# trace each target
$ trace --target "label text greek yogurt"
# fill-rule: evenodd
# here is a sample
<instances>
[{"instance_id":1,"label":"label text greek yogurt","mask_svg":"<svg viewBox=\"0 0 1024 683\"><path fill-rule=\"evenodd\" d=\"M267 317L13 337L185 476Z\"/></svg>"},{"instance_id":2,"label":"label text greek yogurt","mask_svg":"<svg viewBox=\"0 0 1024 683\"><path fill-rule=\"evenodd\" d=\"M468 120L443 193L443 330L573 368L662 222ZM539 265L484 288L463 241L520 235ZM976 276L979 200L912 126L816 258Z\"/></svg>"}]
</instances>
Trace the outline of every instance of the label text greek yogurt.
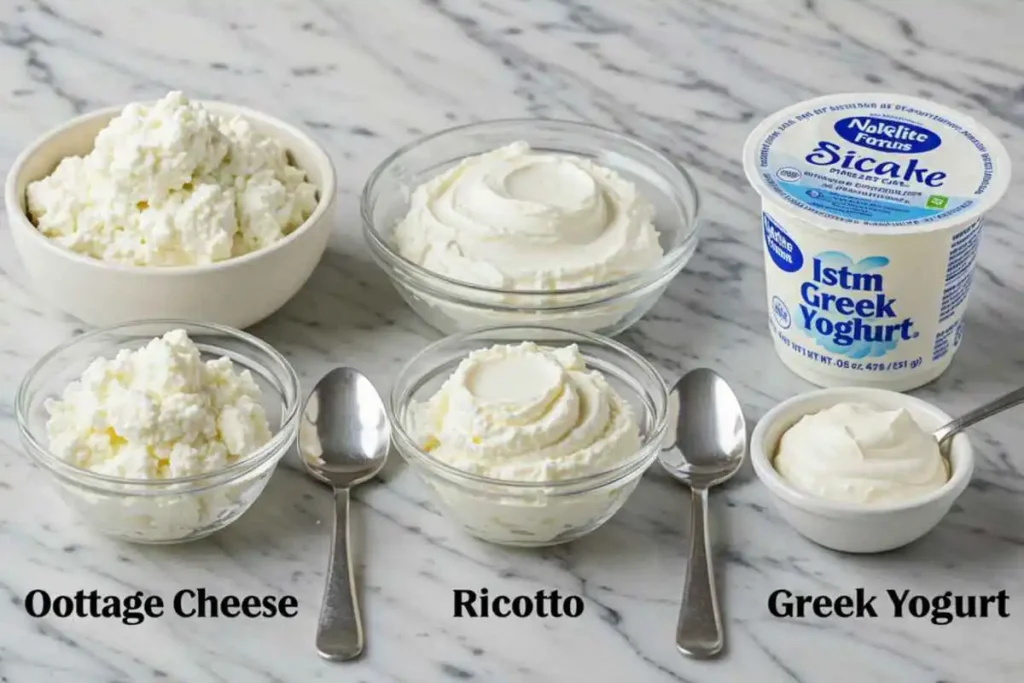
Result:
<instances>
[{"instance_id":1,"label":"label text greek yogurt","mask_svg":"<svg viewBox=\"0 0 1024 683\"><path fill-rule=\"evenodd\" d=\"M786 589L774 590L768 598L767 606L770 613L777 618L879 618L883 606L888 606L890 617L926 619L931 623L942 626L964 618L1009 618L1009 593L1004 589L994 594L984 595L957 594L948 591L935 595L918 594L906 589L886 589L883 600L881 595L869 595L864 588L857 588L853 594L825 595L807 595L794 593Z\"/></svg>"},{"instance_id":2,"label":"label text greek yogurt","mask_svg":"<svg viewBox=\"0 0 1024 683\"><path fill-rule=\"evenodd\" d=\"M909 317L897 321L896 299L887 296L884 290L884 277L879 273L856 272L846 265L838 267L825 265L820 257L813 258L812 279L803 283L800 289L802 302L800 306L802 326L806 329L828 337L838 346L849 346L857 342L893 342L912 339L913 320ZM871 319L892 321L872 324ZM825 287L839 289L840 294L829 291ZM857 298L858 293L869 293L868 297ZM843 316L841 320L832 319L830 315ZM844 319L849 316L857 316L851 319Z\"/></svg>"}]
</instances>

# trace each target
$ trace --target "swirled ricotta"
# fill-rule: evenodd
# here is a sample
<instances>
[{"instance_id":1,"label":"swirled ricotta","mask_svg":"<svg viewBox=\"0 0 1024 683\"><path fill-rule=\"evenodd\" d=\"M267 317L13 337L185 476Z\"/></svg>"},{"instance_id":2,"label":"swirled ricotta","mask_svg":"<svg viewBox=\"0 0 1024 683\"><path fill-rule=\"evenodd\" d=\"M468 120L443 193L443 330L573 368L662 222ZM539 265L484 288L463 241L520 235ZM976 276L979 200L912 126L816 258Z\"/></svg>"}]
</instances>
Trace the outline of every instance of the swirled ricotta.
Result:
<instances>
[{"instance_id":1,"label":"swirled ricotta","mask_svg":"<svg viewBox=\"0 0 1024 683\"><path fill-rule=\"evenodd\" d=\"M392 237L399 254L431 271L461 281L497 289L555 291L608 282L653 266L664 256L654 224L654 206L638 192L635 185L611 170L579 156L536 152L520 141L481 155L472 156L414 190L406 216L398 224Z\"/></svg>"},{"instance_id":2,"label":"swirled ricotta","mask_svg":"<svg viewBox=\"0 0 1024 683\"><path fill-rule=\"evenodd\" d=\"M525 342L518 345L498 345L469 353L432 399L414 406L414 428L422 447L439 460L461 470L499 480L545 482L565 480L609 471L635 457L640 447L639 429L630 406L618 394L599 371L588 368L576 345L556 349Z\"/></svg>"},{"instance_id":3,"label":"swirled ricotta","mask_svg":"<svg viewBox=\"0 0 1024 683\"><path fill-rule=\"evenodd\" d=\"M860 403L842 403L804 417L782 435L773 464L781 476L796 488L806 493L833 501L860 504L882 504L912 500L943 486L948 479L948 471L935 438L919 426L905 409L887 410Z\"/></svg>"}]
</instances>

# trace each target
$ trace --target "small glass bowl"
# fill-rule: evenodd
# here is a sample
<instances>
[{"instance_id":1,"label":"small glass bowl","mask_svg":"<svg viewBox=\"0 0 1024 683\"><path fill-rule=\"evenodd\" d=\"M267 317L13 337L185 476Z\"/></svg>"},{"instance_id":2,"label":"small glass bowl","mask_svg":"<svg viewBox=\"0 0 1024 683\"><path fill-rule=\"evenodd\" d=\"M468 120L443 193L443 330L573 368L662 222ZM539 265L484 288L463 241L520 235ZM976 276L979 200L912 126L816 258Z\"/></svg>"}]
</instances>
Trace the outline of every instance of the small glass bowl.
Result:
<instances>
[{"instance_id":1,"label":"small glass bowl","mask_svg":"<svg viewBox=\"0 0 1024 683\"><path fill-rule=\"evenodd\" d=\"M697 245L699 197L696 185L684 169L654 149L625 135L582 123L552 120L522 119L475 123L441 131L397 150L375 169L366 182L360 203L365 237L377 263L384 269L403 298L429 324L447 334L499 325L552 325L573 330L614 336L631 326L650 309L693 254ZM490 288L454 279L429 270L397 254L392 241L393 230L407 212L412 190L465 159L520 140L526 141L537 151L582 156L613 170L636 184L639 192L655 205L655 221L664 255L657 266L605 283L563 290L509 290Z\"/></svg>"},{"instance_id":2,"label":"small glass bowl","mask_svg":"<svg viewBox=\"0 0 1024 683\"><path fill-rule=\"evenodd\" d=\"M657 370L639 355L615 341L592 334L541 326L487 328L450 336L425 348L400 370L391 391L389 407L397 449L432 491L443 512L473 536L493 543L515 546L548 546L576 540L601 526L621 508L659 451L666 429L667 389ZM611 470L557 482L507 481L465 472L439 460L420 448L413 433L410 405L428 400L470 352L498 344L513 344L530 341L549 346L576 344L589 367L601 371L620 396L632 406L640 430L641 446L633 458Z\"/></svg>"},{"instance_id":3,"label":"small glass bowl","mask_svg":"<svg viewBox=\"0 0 1024 683\"><path fill-rule=\"evenodd\" d=\"M49 352L31 368L20 385L16 399L16 414L23 445L33 460L51 475L61 498L95 528L109 536L137 543L164 544L196 540L222 529L240 517L260 495L280 458L293 442L297 426L299 386L297 376L286 359L272 347L246 333L224 326L167 319L124 323L83 334ZM204 361L225 356L231 359L237 369L248 369L262 392L262 402L274 437L254 453L215 473L160 480L129 479L101 474L72 465L48 451L46 399L59 398L67 385L78 378L94 358L111 358L121 349L136 349L173 329L184 329L199 348Z\"/></svg>"}]
</instances>

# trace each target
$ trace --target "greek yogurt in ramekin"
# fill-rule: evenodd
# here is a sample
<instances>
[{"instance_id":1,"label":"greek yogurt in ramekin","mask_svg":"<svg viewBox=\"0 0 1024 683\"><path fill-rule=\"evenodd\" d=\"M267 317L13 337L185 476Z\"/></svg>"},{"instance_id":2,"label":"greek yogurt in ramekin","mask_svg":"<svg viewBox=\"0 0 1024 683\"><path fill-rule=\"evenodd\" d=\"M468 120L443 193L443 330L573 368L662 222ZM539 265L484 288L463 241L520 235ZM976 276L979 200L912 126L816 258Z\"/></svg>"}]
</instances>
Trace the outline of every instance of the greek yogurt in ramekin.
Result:
<instances>
[{"instance_id":1,"label":"greek yogurt in ramekin","mask_svg":"<svg viewBox=\"0 0 1024 683\"><path fill-rule=\"evenodd\" d=\"M948 367L960 342L984 214L1002 198L1010 180L1010 162L1005 149L989 130L963 114L925 100L884 93L828 95L793 105L768 117L748 136L743 153L745 173L761 197L769 323L776 351L791 371L821 386L858 385L906 391L935 379Z\"/></svg>"}]
</instances>

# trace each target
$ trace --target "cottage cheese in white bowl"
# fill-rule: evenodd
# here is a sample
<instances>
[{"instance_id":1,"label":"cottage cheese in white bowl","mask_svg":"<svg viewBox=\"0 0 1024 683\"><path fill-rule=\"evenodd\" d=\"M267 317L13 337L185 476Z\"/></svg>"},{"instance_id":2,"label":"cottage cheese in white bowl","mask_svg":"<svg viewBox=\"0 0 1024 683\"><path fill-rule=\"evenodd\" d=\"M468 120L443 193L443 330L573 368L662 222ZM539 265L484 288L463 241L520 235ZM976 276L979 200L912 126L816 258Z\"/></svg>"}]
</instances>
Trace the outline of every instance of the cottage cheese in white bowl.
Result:
<instances>
[{"instance_id":1,"label":"cottage cheese in white bowl","mask_svg":"<svg viewBox=\"0 0 1024 683\"><path fill-rule=\"evenodd\" d=\"M15 244L38 293L56 307L96 326L158 317L206 320L236 327L249 326L280 308L307 280L325 248L334 218L335 174L329 157L311 138L295 128L261 113L226 103L193 101L177 91L155 102L141 102L85 114L42 136L19 156L9 172L5 189L5 205Z\"/></svg>"},{"instance_id":2,"label":"cottage cheese in white bowl","mask_svg":"<svg viewBox=\"0 0 1024 683\"><path fill-rule=\"evenodd\" d=\"M391 393L390 407L398 450L431 490L444 513L471 534L488 541L505 545L538 546L568 542L591 532L610 518L625 502L656 455L665 430L667 391L658 373L637 354L606 338L561 329L538 327L490 328L451 336L428 347L401 369Z\"/></svg>"},{"instance_id":3,"label":"cottage cheese in white bowl","mask_svg":"<svg viewBox=\"0 0 1024 683\"><path fill-rule=\"evenodd\" d=\"M885 93L830 95L796 104L768 117L748 137L743 153L745 174L762 199L761 228L764 246L769 324L777 354L793 372L822 386L859 385L904 391L937 378L949 365L963 337L963 325L985 213L997 203L1009 186L1010 160L998 138L978 122L951 109L924 100Z\"/></svg>"},{"instance_id":4,"label":"cottage cheese in white bowl","mask_svg":"<svg viewBox=\"0 0 1024 683\"><path fill-rule=\"evenodd\" d=\"M17 418L25 448L42 470L51 474L61 497L90 524L109 536L141 543L171 543L197 539L223 528L241 516L259 496L277 464L294 439L298 409L298 380L285 359L265 343L232 328L182 321L150 321L115 326L84 334L46 354L27 374L16 397Z\"/></svg>"}]
</instances>

